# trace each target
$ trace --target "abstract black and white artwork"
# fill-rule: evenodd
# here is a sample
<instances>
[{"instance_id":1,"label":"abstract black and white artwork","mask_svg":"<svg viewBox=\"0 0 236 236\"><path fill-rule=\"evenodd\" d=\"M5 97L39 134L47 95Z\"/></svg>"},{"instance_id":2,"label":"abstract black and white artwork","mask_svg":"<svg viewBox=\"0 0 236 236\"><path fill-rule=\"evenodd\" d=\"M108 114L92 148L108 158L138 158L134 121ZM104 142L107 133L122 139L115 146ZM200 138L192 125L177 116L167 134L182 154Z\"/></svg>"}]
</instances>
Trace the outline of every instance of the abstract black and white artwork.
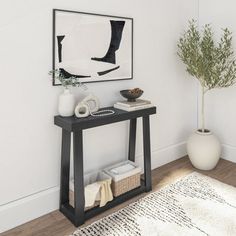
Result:
<instances>
[{"instance_id":1,"label":"abstract black and white artwork","mask_svg":"<svg viewBox=\"0 0 236 236\"><path fill-rule=\"evenodd\" d=\"M118 80L132 79L133 75L133 19L131 18L92 14L65 10L53 9L53 70L58 69L66 77L74 76L80 79L81 82L94 82ZM53 84L56 85L60 85L60 82L54 79Z\"/></svg>"}]
</instances>

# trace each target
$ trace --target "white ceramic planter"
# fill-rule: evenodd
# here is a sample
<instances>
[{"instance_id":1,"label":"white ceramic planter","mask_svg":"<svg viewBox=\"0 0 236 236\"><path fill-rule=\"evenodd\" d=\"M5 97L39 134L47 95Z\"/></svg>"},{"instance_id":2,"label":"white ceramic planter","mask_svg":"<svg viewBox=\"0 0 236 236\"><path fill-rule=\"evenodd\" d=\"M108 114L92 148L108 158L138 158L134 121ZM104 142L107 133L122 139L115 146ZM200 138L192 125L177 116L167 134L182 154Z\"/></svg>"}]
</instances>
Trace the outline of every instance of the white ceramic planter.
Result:
<instances>
[{"instance_id":1,"label":"white ceramic planter","mask_svg":"<svg viewBox=\"0 0 236 236\"><path fill-rule=\"evenodd\" d=\"M74 115L75 103L75 96L71 93L69 89L64 89L64 92L59 96L58 111L60 115L64 117L68 117Z\"/></svg>"},{"instance_id":2,"label":"white ceramic planter","mask_svg":"<svg viewBox=\"0 0 236 236\"><path fill-rule=\"evenodd\" d=\"M221 145L218 139L210 132L202 133L204 132L197 131L196 132L192 134L189 138L187 142L187 149L188 155L193 166L201 170L210 170L214 168L217 164L220 158L221 150Z\"/></svg>"}]
</instances>

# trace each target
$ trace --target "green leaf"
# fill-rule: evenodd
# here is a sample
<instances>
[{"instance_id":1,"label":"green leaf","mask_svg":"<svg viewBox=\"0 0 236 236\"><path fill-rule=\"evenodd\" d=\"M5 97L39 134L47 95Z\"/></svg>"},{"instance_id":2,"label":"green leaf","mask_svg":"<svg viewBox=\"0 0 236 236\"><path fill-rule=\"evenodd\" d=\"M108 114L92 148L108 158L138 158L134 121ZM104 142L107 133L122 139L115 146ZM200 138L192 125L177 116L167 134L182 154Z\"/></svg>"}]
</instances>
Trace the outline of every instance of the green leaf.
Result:
<instances>
[{"instance_id":1,"label":"green leaf","mask_svg":"<svg viewBox=\"0 0 236 236\"><path fill-rule=\"evenodd\" d=\"M216 88L228 87L233 85L236 81L236 63L233 49L232 44L232 32L228 28L222 29L222 35L218 43L215 41L213 32L210 24L206 24L203 28L201 32L198 29L196 20L190 20L188 29L183 34L180 38L177 45L178 49L177 54L186 66L186 69L189 74L197 78L206 91Z\"/></svg>"}]
</instances>

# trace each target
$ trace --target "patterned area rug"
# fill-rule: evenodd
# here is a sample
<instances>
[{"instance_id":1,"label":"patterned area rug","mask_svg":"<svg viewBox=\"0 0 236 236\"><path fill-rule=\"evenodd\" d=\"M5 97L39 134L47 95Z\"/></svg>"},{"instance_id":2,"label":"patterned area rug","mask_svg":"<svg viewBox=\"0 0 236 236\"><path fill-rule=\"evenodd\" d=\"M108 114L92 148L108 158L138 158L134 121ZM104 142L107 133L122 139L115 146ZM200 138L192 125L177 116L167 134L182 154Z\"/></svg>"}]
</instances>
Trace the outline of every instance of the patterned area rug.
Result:
<instances>
[{"instance_id":1,"label":"patterned area rug","mask_svg":"<svg viewBox=\"0 0 236 236\"><path fill-rule=\"evenodd\" d=\"M114 213L97 221L86 227L78 229L72 236L204 236L208 235L213 236L236 236L236 188L222 183L213 179L197 173L193 173L172 184L167 186L156 192L150 194L145 197Z\"/></svg>"}]
</instances>

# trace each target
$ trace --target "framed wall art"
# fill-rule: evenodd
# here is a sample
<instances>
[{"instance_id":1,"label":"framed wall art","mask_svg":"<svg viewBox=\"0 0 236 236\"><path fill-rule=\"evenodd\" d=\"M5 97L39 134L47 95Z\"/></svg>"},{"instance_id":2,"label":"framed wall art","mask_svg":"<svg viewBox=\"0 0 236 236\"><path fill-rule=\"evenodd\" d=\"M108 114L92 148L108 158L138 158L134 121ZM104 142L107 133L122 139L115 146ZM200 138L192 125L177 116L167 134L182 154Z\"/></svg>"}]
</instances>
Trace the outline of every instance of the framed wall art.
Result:
<instances>
[{"instance_id":1,"label":"framed wall art","mask_svg":"<svg viewBox=\"0 0 236 236\"><path fill-rule=\"evenodd\" d=\"M58 69L66 77L74 76L80 79L81 82L95 82L119 80L133 79L133 19L131 18L103 15L86 13L57 9L53 9L53 70ZM53 78L53 85L60 85L60 82Z\"/></svg>"}]
</instances>

